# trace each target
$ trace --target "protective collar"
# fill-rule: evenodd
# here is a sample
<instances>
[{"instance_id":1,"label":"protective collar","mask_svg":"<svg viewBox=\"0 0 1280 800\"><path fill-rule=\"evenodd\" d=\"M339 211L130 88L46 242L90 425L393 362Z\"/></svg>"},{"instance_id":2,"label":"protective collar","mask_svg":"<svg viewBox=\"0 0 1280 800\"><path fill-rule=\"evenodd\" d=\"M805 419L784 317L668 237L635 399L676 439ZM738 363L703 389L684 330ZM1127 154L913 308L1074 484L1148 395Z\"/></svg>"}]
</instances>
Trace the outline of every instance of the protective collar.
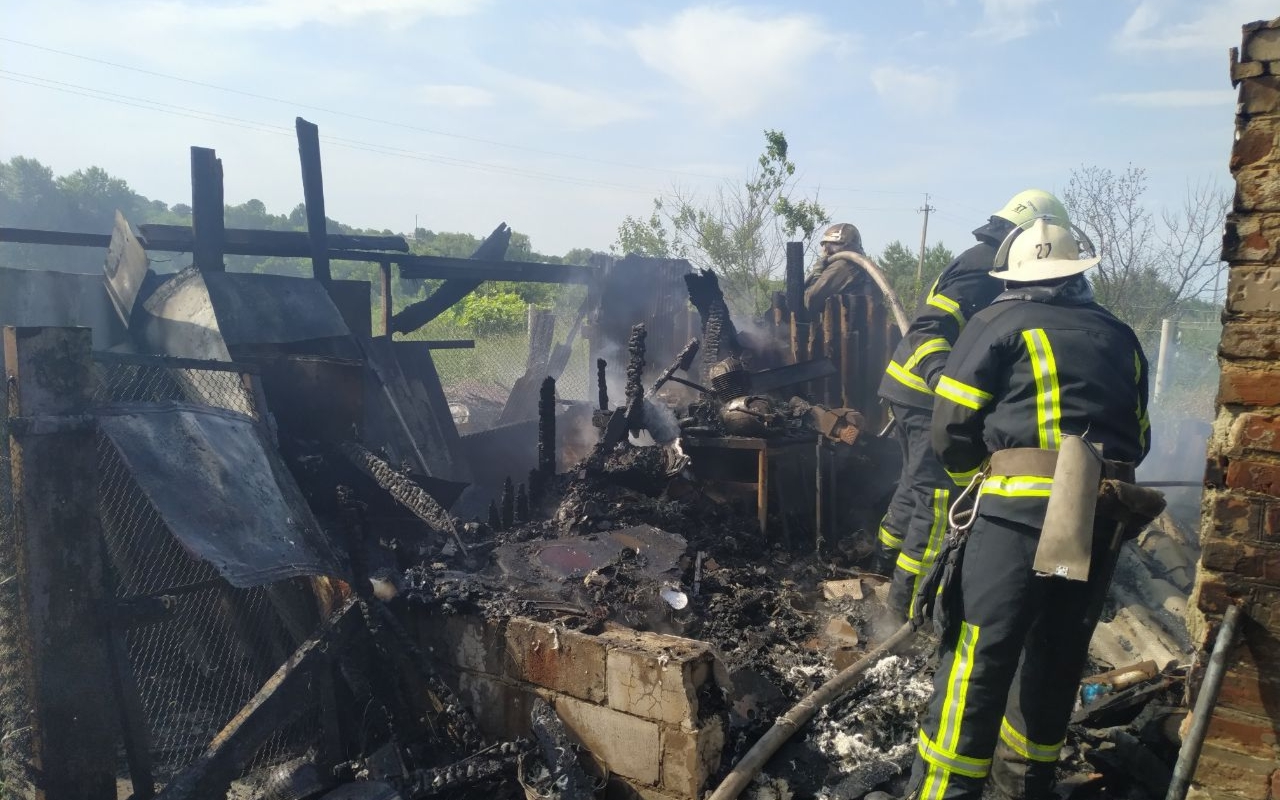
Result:
<instances>
[{"instance_id":1,"label":"protective collar","mask_svg":"<svg viewBox=\"0 0 1280 800\"><path fill-rule=\"evenodd\" d=\"M1084 305L1094 302L1094 294L1091 286L1085 276L1077 275L1065 280L1035 284L1012 285L994 299L993 303L1014 300L1048 303L1058 305Z\"/></svg>"}]
</instances>

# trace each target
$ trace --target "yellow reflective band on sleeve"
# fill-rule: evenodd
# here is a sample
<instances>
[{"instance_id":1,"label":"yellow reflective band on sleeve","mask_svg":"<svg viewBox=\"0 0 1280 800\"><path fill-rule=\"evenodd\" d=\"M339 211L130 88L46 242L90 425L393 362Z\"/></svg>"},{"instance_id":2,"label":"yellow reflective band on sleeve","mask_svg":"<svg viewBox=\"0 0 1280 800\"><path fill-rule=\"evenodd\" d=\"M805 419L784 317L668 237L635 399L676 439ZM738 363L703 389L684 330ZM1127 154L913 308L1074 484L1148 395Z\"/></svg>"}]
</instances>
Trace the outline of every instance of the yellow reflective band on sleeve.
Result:
<instances>
[{"instance_id":1,"label":"yellow reflective band on sleeve","mask_svg":"<svg viewBox=\"0 0 1280 800\"><path fill-rule=\"evenodd\" d=\"M951 345L945 338L937 337L925 341L918 347L903 365L904 369L909 371L913 371L920 361L932 354L951 351Z\"/></svg>"},{"instance_id":2,"label":"yellow reflective band on sleeve","mask_svg":"<svg viewBox=\"0 0 1280 800\"><path fill-rule=\"evenodd\" d=\"M878 538L879 542L891 549L900 549L903 541L901 537L896 536L882 525L879 529Z\"/></svg>"},{"instance_id":3,"label":"yellow reflective band on sleeve","mask_svg":"<svg viewBox=\"0 0 1280 800\"><path fill-rule=\"evenodd\" d=\"M1061 417L1060 395L1056 361L1047 335L1043 329L1033 329L1022 332L1026 344L1037 389L1036 406L1039 448L1058 450L1061 443L1060 421Z\"/></svg>"},{"instance_id":4,"label":"yellow reflective band on sleeve","mask_svg":"<svg viewBox=\"0 0 1280 800\"><path fill-rule=\"evenodd\" d=\"M895 362L891 361L886 369L886 373L901 383L913 389L932 396L933 392L924 380L914 375Z\"/></svg>"},{"instance_id":5,"label":"yellow reflective band on sleeve","mask_svg":"<svg viewBox=\"0 0 1280 800\"><path fill-rule=\"evenodd\" d=\"M992 759L981 759L964 756L940 747L932 741L922 730L919 737L918 751L924 760L943 769L969 777L978 778L986 777L990 770Z\"/></svg>"},{"instance_id":6,"label":"yellow reflective band on sleeve","mask_svg":"<svg viewBox=\"0 0 1280 800\"><path fill-rule=\"evenodd\" d=\"M1006 718L1001 721L1000 738L1019 755L1030 760L1045 763L1054 763L1058 760L1060 752L1065 743L1065 739L1054 745L1044 745L1030 741L1026 736L1014 728L1012 724Z\"/></svg>"},{"instance_id":7,"label":"yellow reflective band on sleeve","mask_svg":"<svg viewBox=\"0 0 1280 800\"><path fill-rule=\"evenodd\" d=\"M958 486L967 486L980 470L980 466L964 472L954 472L946 470L947 473Z\"/></svg>"},{"instance_id":8,"label":"yellow reflective band on sleeve","mask_svg":"<svg viewBox=\"0 0 1280 800\"><path fill-rule=\"evenodd\" d=\"M992 394L953 379L944 374L939 380L937 387L937 394L957 404L975 411L979 410L994 398Z\"/></svg>"},{"instance_id":9,"label":"yellow reflective band on sleeve","mask_svg":"<svg viewBox=\"0 0 1280 800\"><path fill-rule=\"evenodd\" d=\"M1047 498L1050 494L1052 487L1052 478L1040 476L990 476L984 481L980 490L980 494L1007 497L1034 497Z\"/></svg>"},{"instance_id":10,"label":"yellow reflective band on sleeve","mask_svg":"<svg viewBox=\"0 0 1280 800\"><path fill-rule=\"evenodd\" d=\"M953 317L961 328L965 326L966 320L961 310L959 303L941 294L931 291L927 298L926 303L947 313Z\"/></svg>"}]
</instances>

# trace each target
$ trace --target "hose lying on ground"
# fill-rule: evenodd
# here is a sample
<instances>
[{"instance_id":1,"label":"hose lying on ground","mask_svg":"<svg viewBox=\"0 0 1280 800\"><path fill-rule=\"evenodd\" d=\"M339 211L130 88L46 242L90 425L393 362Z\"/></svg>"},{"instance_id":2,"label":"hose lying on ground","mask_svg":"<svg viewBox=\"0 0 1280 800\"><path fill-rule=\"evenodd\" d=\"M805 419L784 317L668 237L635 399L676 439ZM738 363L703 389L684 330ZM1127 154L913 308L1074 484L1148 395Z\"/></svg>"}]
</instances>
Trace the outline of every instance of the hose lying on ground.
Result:
<instances>
[{"instance_id":1,"label":"hose lying on ground","mask_svg":"<svg viewBox=\"0 0 1280 800\"><path fill-rule=\"evenodd\" d=\"M805 697L780 718L773 725L733 768L710 797L710 800L731 800L739 795L755 777L774 754L822 708L837 699L853 686L866 670L914 636L916 630L909 621L903 625L886 640L855 663L844 669L829 681Z\"/></svg>"}]
</instances>

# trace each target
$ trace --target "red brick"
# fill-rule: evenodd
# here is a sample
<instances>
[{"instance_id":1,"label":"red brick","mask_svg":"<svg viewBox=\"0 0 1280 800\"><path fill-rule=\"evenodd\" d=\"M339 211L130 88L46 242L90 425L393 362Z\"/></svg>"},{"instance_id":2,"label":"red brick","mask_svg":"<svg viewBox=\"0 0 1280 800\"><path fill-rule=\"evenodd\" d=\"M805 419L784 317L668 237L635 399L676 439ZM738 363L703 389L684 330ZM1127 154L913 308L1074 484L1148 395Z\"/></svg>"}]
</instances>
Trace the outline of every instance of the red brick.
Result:
<instances>
[{"instance_id":1,"label":"red brick","mask_svg":"<svg viewBox=\"0 0 1280 800\"><path fill-rule=\"evenodd\" d=\"M1266 717L1270 708L1280 701L1280 675L1261 672L1242 665L1232 665L1224 677L1218 700L1218 707Z\"/></svg>"},{"instance_id":2,"label":"red brick","mask_svg":"<svg viewBox=\"0 0 1280 800\"><path fill-rule=\"evenodd\" d=\"M1234 144L1229 164L1233 172L1245 167L1276 159L1276 138L1275 131L1271 126L1255 125L1246 128Z\"/></svg>"},{"instance_id":3,"label":"red brick","mask_svg":"<svg viewBox=\"0 0 1280 800\"><path fill-rule=\"evenodd\" d=\"M1248 541L1266 540L1263 530L1263 512L1266 506L1261 501L1238 494L1225 492L1217 494L1209 499L1208 506L1209 513L1206 521L1212 526L1212 535L1206 536L1206 541L1210 541L1214 538L1240 539Z\"/></svg>"},{"instance_id":4,"label":"red brick","mask_svg":"<svg viewBox=\"0 0 1280 800\"><path fill-rule=\"evenodd\" d=\"M1258 413L1246 413L1237 418L1233 426L1231 439L1234 447L1247 450L1275 453L1280 451L1280 417L1272 414Z\"/></svg>"},{"instance_id":5,"label":"red brick","mask_svg":"<svg viewBox=\"0 0 1280 800\"><path fill-rule=\"evenodd\" d=\"M1280 800L1280 768L1271 774L1270 779L1270 791L1268 796L1269 800Z\"/></svg>"},{"instance_id":6,"label":"red brick","mask_svg":"<svg viewBox=\"0 0 1280 800\"><path fill-rule=\"evenodd\" d=\"M1239 359L1244 358L1272 360L1280 359L1280 320L1260 320L1246 318L1228 320L1224 325L1219 345L1219 352L1223 357ZM1273 244L1280 244L1279 235ZM1275 257L1280 259L1280 247L1277 253Z\"/></svg>"},{"instance_id":7,"label":"red brick","mask_svg":"<svg viewBox=\"0 0 1280 800\"><path fill-rule=\"evenodd\" d=\"M1251 757L1220 746L1212 741L1206 741L1195 774L1195 782L1211 790L1233 792L1251 798L1265 797L1270 787L1271 774L1274 770L1274 760Z\"/></svg>"},{"instance_id":8,"label":"red brick","mask_svg":"<svg viewBox=\"0 0 1280 800\"><path fill-rule=\"evenodd\" d=\"M1208 726L1206 741L1211 741L1218 746L1261 759L1275 759L1278 753L1277 744L1276 723L1266 717L1227 709L1219 708L1214 710Z\"/></svg>"},{"instance_id":9,"label":"red brick","mask_svg":"<svg viewBox=\"0 0 1280 800\"><path fill-rule=\"evenodd\" d=\"M1271 582L1280 582L1280 548L1266 545L1255 545L1233 540L1215 540L1204 543L1201 558L1202 564L1205 568L1223 572L1229 572L1241 577Z\"/></svg>"},{"instance_id":10,"label":"red brick","mask_svg":"<svg viewBox=\"0 0 1280 800\"><path fill-rule=\"evenodd\" d=\"M1245 367L1233 364L1223 364L1221 372L1218 402L1222 404L1231 404L1258 407L1267 407L1280 405L1280 374L1263 369Z\"/></svg>"},{"instance_id":11,"label":"red brick","mask_svg":"<svg viewBox=\"0 0 1280 800\"><path fill-rule=\"evenodd\" d=\"M1226 485L1231 488L1255 492L1275 497L1280 497L1280 463L1243 459L1229 462L1226 475Z\"/></svg>"},{"instance_id":12,"label":"red brick","mask_svg":"<svg viewBox=\"0 0 1280 800\"><path fill-rule=\"evenodd\" d=\"M1206 614L1220 618L1226 608L1248 594L1248 588L1235 576L1201 569L1195 592L1198 608Z\"/></svg>"}]
</instances>

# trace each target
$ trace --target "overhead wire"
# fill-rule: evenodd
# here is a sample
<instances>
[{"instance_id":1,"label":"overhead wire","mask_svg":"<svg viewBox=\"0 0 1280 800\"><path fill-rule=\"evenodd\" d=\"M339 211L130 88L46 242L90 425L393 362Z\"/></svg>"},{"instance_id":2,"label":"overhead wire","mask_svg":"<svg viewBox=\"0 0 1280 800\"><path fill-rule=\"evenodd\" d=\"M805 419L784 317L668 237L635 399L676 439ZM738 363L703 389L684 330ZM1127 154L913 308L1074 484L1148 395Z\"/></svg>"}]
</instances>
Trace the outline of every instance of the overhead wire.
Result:
<instances>
[{"instance_id":1,"label":"overhead wire","mask_svg":"<svg viewBox=\"0 0 1280 800\"><path fill-rule=\"evenodd\" d=\"M575 153L568 153L432 128L301 102L157 71L0 35L0 41L49 53L163 79L237 95L348 118L427 134L572 160L720 182L727 180L729 176L660 167L617 160L598 158ZM913 190L871 189L856 187L820 185L805 185L804 188L847 193L901 195L918 194Z\"/></svg>"}]
</instances>

